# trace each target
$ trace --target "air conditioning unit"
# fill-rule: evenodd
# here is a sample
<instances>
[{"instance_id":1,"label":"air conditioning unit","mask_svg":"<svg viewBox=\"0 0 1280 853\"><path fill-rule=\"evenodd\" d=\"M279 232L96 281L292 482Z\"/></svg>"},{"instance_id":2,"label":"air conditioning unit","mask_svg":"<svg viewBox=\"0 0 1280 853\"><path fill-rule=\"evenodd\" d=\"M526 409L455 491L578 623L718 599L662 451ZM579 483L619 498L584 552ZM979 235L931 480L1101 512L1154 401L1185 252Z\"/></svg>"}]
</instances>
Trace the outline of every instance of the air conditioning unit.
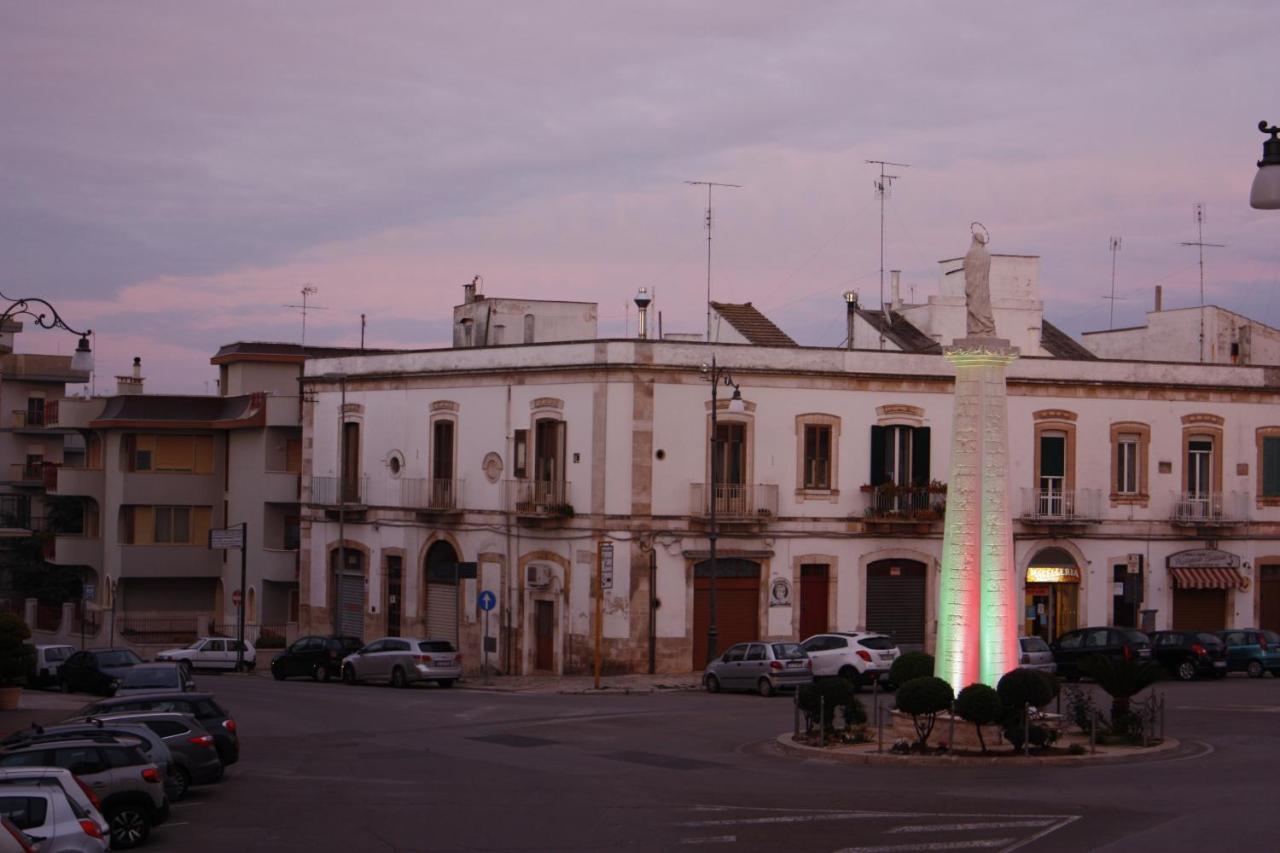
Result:
<instances>
[{"instance_id":1,"label":"air conditioning unit","mask_svg":"<svg viewBox=\"0 0 1280 853\"><path fill-rule=\"evenodd\" d=\"M534 564L526 567L526 582L528 587L535 588L541 588L550 587L552 580L552 571L550 566L539 564Z\"/></svg>"}]
</instances>

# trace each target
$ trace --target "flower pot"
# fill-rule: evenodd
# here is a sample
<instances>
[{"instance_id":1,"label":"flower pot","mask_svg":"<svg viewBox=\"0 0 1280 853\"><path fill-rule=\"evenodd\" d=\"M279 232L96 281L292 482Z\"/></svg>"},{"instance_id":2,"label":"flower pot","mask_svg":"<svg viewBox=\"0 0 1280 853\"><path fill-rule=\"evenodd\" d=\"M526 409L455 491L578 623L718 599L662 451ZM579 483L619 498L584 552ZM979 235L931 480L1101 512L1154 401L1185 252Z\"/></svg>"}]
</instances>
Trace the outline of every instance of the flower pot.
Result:
<instances>
[{"instance_id":1,"label":"flower pot","mask_svg":"<svg viewBox=\"0 0 1280 853\"><path fill-rule=\"evenodd\" d=\"M14 710L18 708L22 689L20 686L9 686L7 687L0 687L0 710Z\"/></svg>"}]
</instances>

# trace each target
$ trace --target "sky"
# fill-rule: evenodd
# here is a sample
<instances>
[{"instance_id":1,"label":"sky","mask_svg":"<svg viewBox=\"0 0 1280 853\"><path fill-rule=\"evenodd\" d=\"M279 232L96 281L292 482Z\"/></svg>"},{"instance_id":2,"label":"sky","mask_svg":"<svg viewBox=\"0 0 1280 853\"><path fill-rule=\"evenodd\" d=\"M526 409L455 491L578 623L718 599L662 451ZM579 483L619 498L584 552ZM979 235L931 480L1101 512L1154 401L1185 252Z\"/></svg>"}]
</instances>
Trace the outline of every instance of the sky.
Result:
<instances>
[{"instance_id":1,"label":"sky","mask_svg":"<svg viewBox=\"0 0 1280 853\"><path fill-rule=\"evenodd\" d=\"M1280 214L1248 208L1248 192L1262 148L1258 120L1280 121L1270 56L1280 21L1278 2L799 2L396 2L0 2L0 292L49 300L71 327L93 329L99 393L141 356L148 392L212 393L216 348L233 340L301 340L301 288L310 285L307 344L358 346L363 313L368 347L447 346L452 308L475 275L488 296L597 300L602 336L635 333L634 292L649 287L667 332L704 329L707 269L706 190L686 180L741 184L713 193L712 298L754 304L803 345L836 346L843 340L843 291L858 290L863 305L880 304L880 211L870 159L900 162L884 214L885 268L903 270L903 298L922 302L938 290L937 260L963 255L973 219L989 228L992 253L1039 254L1047 318L1073 335L1110 325L1111 237L1117 236L1114 326L1141 325L1159 283L1168 309L1200 303L1192 205L1204 204L1206 253L1205 300L1280 327ZM36 329L19 336L19 351L71 353L74 336Z\"/></svg>"}]
</instances>

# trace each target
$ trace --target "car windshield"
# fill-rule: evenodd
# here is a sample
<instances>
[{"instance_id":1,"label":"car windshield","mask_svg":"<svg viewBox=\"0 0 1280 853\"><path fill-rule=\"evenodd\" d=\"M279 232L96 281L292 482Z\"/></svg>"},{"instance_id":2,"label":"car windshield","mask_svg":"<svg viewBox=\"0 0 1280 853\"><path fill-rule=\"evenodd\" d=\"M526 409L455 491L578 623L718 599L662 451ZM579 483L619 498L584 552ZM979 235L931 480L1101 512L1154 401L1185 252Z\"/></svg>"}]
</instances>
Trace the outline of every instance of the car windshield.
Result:
<instances>
[{"instance_id":1,"label":"car windshield","mask_svg":"<svg viewBox=\"0 0 1280 853\"><path fill-rule=\"evenodd\" d=\"M1134 630L1129 630L1123 632L1126 639L1130 642L1137 644L1149 644L1149 639L1147 635L1140 631Z\"/></svg>"},{"instance_id":2,"label":"car windshield","mask_svg":"<svg viewBox=\"0 0 1280 853\"><path fill-rule=\"evenodd\" d=\"M1223 645L1222 639L1214 634L1204 633L1197 633L1195 636L1197 641L1205 645L1209 645L1218 646Z\"/></svg>"},{"instance_id":3,"label":"car windshield","mask_svg":"<svg viewBox=\"0 0 1280 853\"><path fill-rule=\"evenodd\" d=\"M135 669L125 675L122 681L122 686L128 688L167 687L174 686L179 682L175 670L169 668L157 669Z\"/></svg>"},{"instance_id":4,"label":"car windshield","mask_svg":"<svg viewBox=\"0 0 1280 853\"><path fill-rule=\"evenodd\" d=\"M1280 635L1273 631L1267 630L1262 631L1262 632L1266 639L1268 645L1280 645Z\"/></svg>"},{"instance_id":5,"label":"car windshield","mask_svg":"<svg viewBox=\"0 0 1280 853\"><path fill-rule=\"evenodd\" d=\"M772 647L774 658L779 660L800 659L806 658L807 655L798 643L774 643Z\"/></svg>"},{"instance_id":6,"label":"car windshield","mask_svg":"<svg viewBox=\"0 0 1280 853\"><path fill-rule=\"evenodd\" d=\"M65 660L69 655L71 650L67 647L56 647L45 650L45 659L51 662L57 662Z\"/></svg>"},{"instance_id":7,"label":"car windshield","mask_svg":"<svg viewBox=\"0 0 1280 853\"><path fill-rule=\"evenodd\" d=\"M184 647L184 649L191 650L196 650L200 649L204 642L204 640L197 640Z\"/></svg>"},{"instance_id":8,"label":"car windshield","mask_svg":"<svg viewBox=\"0 0 1280 853\"><path fill-rule=\"evenodd\" d=\"M875 650L889 650L895 648L895 644L891 637L878 635L859 638L858 643L865 648Z\"/></svg>"},{"instance_id":9,"label":"car windshield","mask_svg":"<svg viewBox=\"0 0 1280 853\"><path fill-rule=\"evenodd\" d=\"M130 650L115 650L111 651L103 652L98 653L98 662L100 667L109 667L132 666L143 662L136 654Z\"/></svg>"},{"instance_id":10,"label":"car windshield","mask_svg":"<svg viewBox=\"0 0 1280 853\"><path fill-rule=\"evenodd\" d=\"M455 651L453 644L447 641L423 641L419 643L419 648L421 652L434 652L438 653L451 652Z\"/></svg>"},{"instance_id":11,"label":"car windshield","mask_svg":"<svg viewBox=\"0 0 1280 853\"><path fill-rule=\"evenodd\" d=\"M1044 640L1038 637L1026 637L1021 639L1021 643L1022 651L1029 653L1032 652L1040 652L1049 651L1049 647Z\"/></svg>"}]
</instances>

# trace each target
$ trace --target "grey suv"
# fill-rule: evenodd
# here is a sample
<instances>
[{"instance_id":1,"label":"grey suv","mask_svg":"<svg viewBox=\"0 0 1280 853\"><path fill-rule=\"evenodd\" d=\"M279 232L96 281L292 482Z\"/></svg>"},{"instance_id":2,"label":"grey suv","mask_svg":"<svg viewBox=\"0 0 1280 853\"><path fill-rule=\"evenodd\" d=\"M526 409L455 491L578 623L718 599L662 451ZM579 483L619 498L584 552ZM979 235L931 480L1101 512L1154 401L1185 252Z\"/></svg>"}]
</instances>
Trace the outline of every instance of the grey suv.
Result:
<instances>
[{"instance_id":1,"label":"grey suv","mask_svg":"<svg viewBox=\"0 0 1280 853\"><path fill-rule=\"evenodd\" d=\"M188 713L195 717L214 738L218 756L225 767L237 762L239 755L239 742L236 723L228 711L224 708L208 693L161 693L157 694L143 694L101 699L83 707L69 721L128 711L158 711Z\"/></svg>"},{"instance_id":2,"label":"grey suv","mask_svg":"<svg viewBox=\"0 0 1280 853\"><path fill-rule=\"evenodd\" d=\"M173 712L125 712L95 718L106 726L143 727L162 739L172 755L169 780L173 785L165 784L173 800L182 799L191 785L203 785L219 781L223 776L224 769L217 752L213 736L190 714Z\"/></svg>"},{"instance_id":3,"label":"grey suv","mask_svg":"<svg viewBox=\"0 0 1280 853\"><path fill-rule=\"evenodd\" d=\"M135 740L118 738L111 741L89 739L11 747L0 753L0 767L59 767L69 770L95 792L102 803L102 812L109 824L112 848L119 849L134 847L148 838L152 827L168 819L169 807L163 788L163 776L160 768L146 760Z\"/></svg>"},{"instance_id":4,"label":"grey suv","mask_svg":"<svg viewBox=\"0 0 1280 853\"><path fill-rule=\"evenodd\" d=\"M6 747L39 743L47 744L77 739L110 740L120 738L136 742L148 762L156 764L166 776L166 794L172 800L179 799L184 791L173 784L173 757L168 746L161 737L145 726L125 723L106 725L96 719L80 722L44 727L33 724L30 728L21 729L0 741L0 746Z\"/></svg>"}]
</instances>

